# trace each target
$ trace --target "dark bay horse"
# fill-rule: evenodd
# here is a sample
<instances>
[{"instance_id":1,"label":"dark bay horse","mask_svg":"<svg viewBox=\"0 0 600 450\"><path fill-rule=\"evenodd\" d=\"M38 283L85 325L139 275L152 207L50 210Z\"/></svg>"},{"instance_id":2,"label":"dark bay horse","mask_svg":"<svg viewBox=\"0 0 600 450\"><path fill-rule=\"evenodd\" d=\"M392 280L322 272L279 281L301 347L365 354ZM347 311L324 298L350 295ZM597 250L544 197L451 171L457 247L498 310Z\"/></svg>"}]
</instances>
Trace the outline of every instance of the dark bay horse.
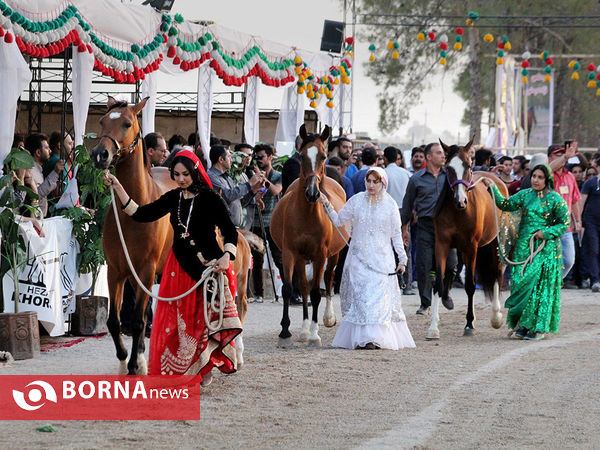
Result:
<instances>
[{"instance_id":1,"label":"dark bay horse","mask_svg":"<svg viewBox=\"0 0 600 450\"><path fill-rule=\"evenodd\" d=\"M320 135L309 135L303 124L300 129L300 135L302 139L300 176L288 189L276 206L271 219L271 232L275 242L282 252L284 273L282 294L284 302L281 332L279 336L279 347L287 347L292 344L290 331L289 306L292 295L292 277L295 268L299 277L299 286L303 299L303 324L300 341L308 341L309 345L319 346L321 342L318 332L318 310L321 298L319 287L327 259L327 267L325 271L326 299L326 307L324 317L324 325L329 327L334 326L336 321L331 296L331 291L335 266L337 262L339 252L346 244L327 216L325 210L318 200L321 191L327 196L336 211L340 210L346 199L344 190L337 182L325 176L326 143L331 131L327 125ZM309 320L307 300L309 292L309 287L305 267L309 262L313 262L313 278L310 290L310 297L312 304L312 324ZM341 228L344 238L349 239L345 229Z\"/></svg>"},{"instance_id":2,"label":"dark bay horse","mask_svg":"<svg viewBox=\"0 0 600 450\"><path fill-rule=\"evenodd\" d=\"M500 286L504 270L498 255L498 242L494 214L499 214L484 183L476 182L483 176L493 179L504 196L508 195L507 188L501 180L489 172L471 172L471 161L468 152L472 144L472 139L464 148L454 145L449 147L439 140L446 154L446 183L437 205L438 211L434 220L435 230L436 279L435 288L438 295L434 295L431 325L427 334L427 339L439 339L438 325L440 296L445 298L453 281L448 277L442 279L445 273L447 253L451 248L455 248L462 253L462 257L465 267L465 290L468 296L468 307L464 336L473 335L475 321L473 298L475 290L475 275L477 271L479 282L482 286L487 297L492 299L492 314L491 323L494 328L499 328L502 324L502 315L500 311Z\"/></svg>"},{"instance_id":3,"label":"dark bay horse","mask_svg":"<svg viewBox=\"0 0 600 450\"><path fill-rule=\"evenodd\" d=\"M152 168L143 147L143 139L137 116L146 104L147 98L132 106L109 97L108 111L100 120L101 130L99 142L92 152L92 159L97 168L105 170L114 164L116 176L125 190L138 205L143 205L158 199L164 192L176 188L177 184L170 177L169 169L161 167ZM103 247L108 269L108 282L111 305L107 325L114 342L118 358L121 362L121 373L138 374L147 374L147 366L144 354L145 349L144 336L148 296L136 282L129 269L118 234L113 209L109 208L105 221L103 236ZM122 227L125 242L129 251L133 266L143 284L150 290L156 274L161 273L173 240L173 234L168 215L154 222L146 223L135 222L118 207L118 218ZM125 279L130 281L135 293L136 300L132 333L132 353L126 366L127 351L124 346L120 332L120 313ZM238 255L240 262L245 261L246 267L238 276L238 283L242 282L244 291L250 251L242 235L238 232ZM241 321L246 312L244 307L240 316ZM238 302L246 299L238 296Z\"/></svg>"}]
</instances>

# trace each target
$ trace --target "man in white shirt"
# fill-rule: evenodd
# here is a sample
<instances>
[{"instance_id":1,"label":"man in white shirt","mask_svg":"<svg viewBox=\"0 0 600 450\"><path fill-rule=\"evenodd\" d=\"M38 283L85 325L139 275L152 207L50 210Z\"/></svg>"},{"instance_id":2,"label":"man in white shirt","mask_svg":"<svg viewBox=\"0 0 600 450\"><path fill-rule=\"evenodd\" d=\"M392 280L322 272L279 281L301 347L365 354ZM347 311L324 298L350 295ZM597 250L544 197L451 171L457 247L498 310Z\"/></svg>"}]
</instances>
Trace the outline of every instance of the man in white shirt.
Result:
<instances>
[{"instance_id":1,"label":"man in white shirt","mask_svg":"<svg viewBox=\"0 0 600 450\"><path fill-rule=\"evenodd\" d=\"M397 165L396 161L400 152L398 148L391 146L384 148L383 155L385 166L385 170L388 176L388 186L387 191L397 203L399 210L402 206L403 200L409 180L411 175L409 171ZM412 269L411 258L409 258L407 268L403 276L404 283L407 287L402 291L406 295L415 295L414 290L409 286L412 279ZM411 255L409 246L404 246L408 256Z\"/></svg>"},{"instance_id":2,"label":"man in white shirt","mask_svg":"<svg viewBox=\"0 0 600 450\"><path fill-rule=\"evenodd\" d=\"M48 161L51 155L47 136L43 134L35 133L28 136L25 141L25 147L31 154L35 160L35 164L31 171L31 176L37 187L39 199L39 207L41 211L42 217L46 216L48 211L47 196L56 188L60 173L65 169L65 162L62 160L58 160L52 171L44 179L42 165Z\"/></svg>"}]
</instances>

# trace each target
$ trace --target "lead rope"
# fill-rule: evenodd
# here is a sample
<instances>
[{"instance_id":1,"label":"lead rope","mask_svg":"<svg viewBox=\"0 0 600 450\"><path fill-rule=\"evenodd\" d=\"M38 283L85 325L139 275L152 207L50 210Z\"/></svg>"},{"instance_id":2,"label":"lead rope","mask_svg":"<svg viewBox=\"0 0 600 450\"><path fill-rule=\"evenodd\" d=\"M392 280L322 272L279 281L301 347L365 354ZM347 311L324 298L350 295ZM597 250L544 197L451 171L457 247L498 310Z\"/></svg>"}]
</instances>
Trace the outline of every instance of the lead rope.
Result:
<instances>
[{"instance_id":1,"label":"lead rope","mask_svg":"<svg viewBox=\"0 0 600 450\"><path fill-rule=\"evenodd\" d=\"M224 319L225 299L224 280L226 274L222 273L214 273L214 267L210 265L204 270L199 281L194 286L184 293L178 296L170 298L162 297L155 295L145 287L134 268L125 242L119 218L115 199L113 186L109 185L113 209L119 237L129 268L135 279L138 284L147 295L161 301L173 301L178 300L188 295L197 289L201 284L205 282L203 287L204 305L204 315L207 328L211 331L215 331L221 327ZM210 322L207 303L208 299L207 294L210 294L211 310L219 314L217 326L213 327ZM218 294L219 305L215 307L215 300ZM203 259L202 264L210 264Z\"/></svg>"},{"instance_id":2,"label":"lead rope","mask_svg":"<svg viewBox=\"0 0 600 450\"><path fill-rule=\"evenodd\" d=\"M530 252L528 257L524 261L516 262L510 260L504 253L500 244L499 239L500 229L499 231L498 218L496 212L494 212L495 223L497 232L498 242L498 247L500 255L508 264L516 266L523 265L521 272L521 276L523 276L526 266L533 261L533 260L544 248L546 243L546 239L542 239L541 244L535 250L535 235L532 235L529 242L529 246ZM492 186L488 186L487 190L488 189L491 194L495 207L496 203L495 194ZM484 178L483 176L473 184L472 187Z\"/></svg>"}]
</instances>

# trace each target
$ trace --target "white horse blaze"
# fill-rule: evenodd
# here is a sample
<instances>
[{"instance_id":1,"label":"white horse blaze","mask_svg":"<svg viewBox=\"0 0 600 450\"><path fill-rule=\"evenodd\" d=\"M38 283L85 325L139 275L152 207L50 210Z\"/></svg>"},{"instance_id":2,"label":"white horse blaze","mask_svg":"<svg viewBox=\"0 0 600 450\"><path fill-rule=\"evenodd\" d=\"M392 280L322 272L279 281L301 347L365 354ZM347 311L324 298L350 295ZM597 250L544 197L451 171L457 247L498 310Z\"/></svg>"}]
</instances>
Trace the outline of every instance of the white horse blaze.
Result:
<instances>
[{"instance_id":1,"label":"white horse blaze","mask_svg":"<svg viewBox=\"0 0 600 450\"><path fill-rule=\"evenodd\" d=\"M319 152L318 148L315 146L313 146L307 149L307 155L310 161L311 161L312 171L314 172L316 168L316 162L317 156Z\"/></svg>"},{"instance_id":2,"label":"white horse blaze","mask_svg":"<svg viewBox=\"0 0 600 450\"><path fill-rule=\"evenodd\" d=\"M109 118L112 119L117 119L121 117L121 112L112 112L109 114Z\"/></svg>"},{"instance_id":3,"label":"white horse blaze","mask_svg":"<svg viewBox=\"0 0 600 450\"><path fill-rule=\"evenodd\" d=\"M458 180L463 179L465 169L462 160L458 157L454 157L450 162L449 167L453 168L456 174ZM464 184L460 183L458 186L458 199L461 204L465 203L467 199L466 192Z\"/></svg>"}]
</instances>

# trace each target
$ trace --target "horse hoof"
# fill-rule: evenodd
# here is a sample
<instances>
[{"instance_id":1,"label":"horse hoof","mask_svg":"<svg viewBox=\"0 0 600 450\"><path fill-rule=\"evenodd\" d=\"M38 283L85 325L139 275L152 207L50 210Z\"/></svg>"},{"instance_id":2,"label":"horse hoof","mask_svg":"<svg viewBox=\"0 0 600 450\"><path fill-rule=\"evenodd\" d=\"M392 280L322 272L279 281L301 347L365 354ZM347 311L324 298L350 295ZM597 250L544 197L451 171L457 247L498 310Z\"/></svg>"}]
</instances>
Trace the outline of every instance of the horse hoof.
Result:
<instances>
[{"instance_id":1,"label":"horse hoof","mask_svg":"<svg viewBox=\"0 0 600 450\"><path fill-rule=\"evenodd\" d=\"M322 343L321 342L321 338L319 337L315 339L310 339L308 342L308 347L321 347Z\"/></svg>"},{"instance_id":2,"label":"horse hoof","mask_svg":"<svg viewBox=\"0 0 600 450\"><path fill-rule=\"evenodd\" d=\"M463 334L463 336L473 336L475 334L475 330L473 328L469 328L465 327Z\"/></svg>"},{"instance_id":3,"label":"horse hoof","mask_svg":"<svg viewBox=\"0 0 600 450\"><path fill-rule=\"evenodd\" d=\"M293 346L293 343L291 337L287 337L289 338L279 338L278 345L279 348L289 348Z\"/></svg>"},{"instance_id":4,"label":"horse hoof","mask_svg":"<svg viewBox=\"0 0 600 450\"><path fill-rule=\"evenodd\" d=\"M125 360L120 360L119 365L119 370L118 374L121 375L127 375L128 373L127 361Z\"/></svg>"},{"instance_id":5,"label":"horse hoof","mask_svg":"<svg viewBox=\"0 0 600 450\"><path fill-rule=\"evenodd\" d=\"M147 362L144 354L139 354L138 353L136 374L139 375L147 375L148 371Z\"/></svg>"},{"instance_id":6,"label":"horse hoof","mask_svg":"<svg viewBox=\"0 0 600 450\"><path fill-rule=\"evenodd\" d=\"M308 341L310 336L310 332L308 331L303 331L299 334L298 341L301 342L306 342Z\"/></svg>"},{"instance_id":7,"label":"horse hoof","mask_svg":"<svg viewBox=\"0 0 600 450\"><path fill-rule=\"evenodd\" d=\"M494 329L500 329L503 323L503 317L501 313L499 312L495 314L494 314L491 319L491 324Z\"/></svg>"},{"instance_id":8,"label":"horse hoof","mask_svg":"<svg viewBox=\"0 0 600 450\"><path fill-rule=\"evenodd\" d=\"M335 316L333 317L324 317L323 320L323 325L330 328L336 325L337 321Z\"/></svg>"},{"instance_id":9,"label":"horse hoof","mask_svg":"<svg viewBox=\"0 0 600 450\"><path fill-rule=\"evenodd\" d=\"M440 335L439 330L428 330L426 337L426 340L438 340L440 339Z\"/></svg>"},{"instance_id":10,"label":"horse hoof","mask_svg":"<svg viewBox=\"0 0 600 450\"><path fill-rule=\"evenodd\" d=\"M213 377L211 372L208 372L203 378L201 385L205 387L210 385L212 383Z\"/></svg>"}]
</instances>

